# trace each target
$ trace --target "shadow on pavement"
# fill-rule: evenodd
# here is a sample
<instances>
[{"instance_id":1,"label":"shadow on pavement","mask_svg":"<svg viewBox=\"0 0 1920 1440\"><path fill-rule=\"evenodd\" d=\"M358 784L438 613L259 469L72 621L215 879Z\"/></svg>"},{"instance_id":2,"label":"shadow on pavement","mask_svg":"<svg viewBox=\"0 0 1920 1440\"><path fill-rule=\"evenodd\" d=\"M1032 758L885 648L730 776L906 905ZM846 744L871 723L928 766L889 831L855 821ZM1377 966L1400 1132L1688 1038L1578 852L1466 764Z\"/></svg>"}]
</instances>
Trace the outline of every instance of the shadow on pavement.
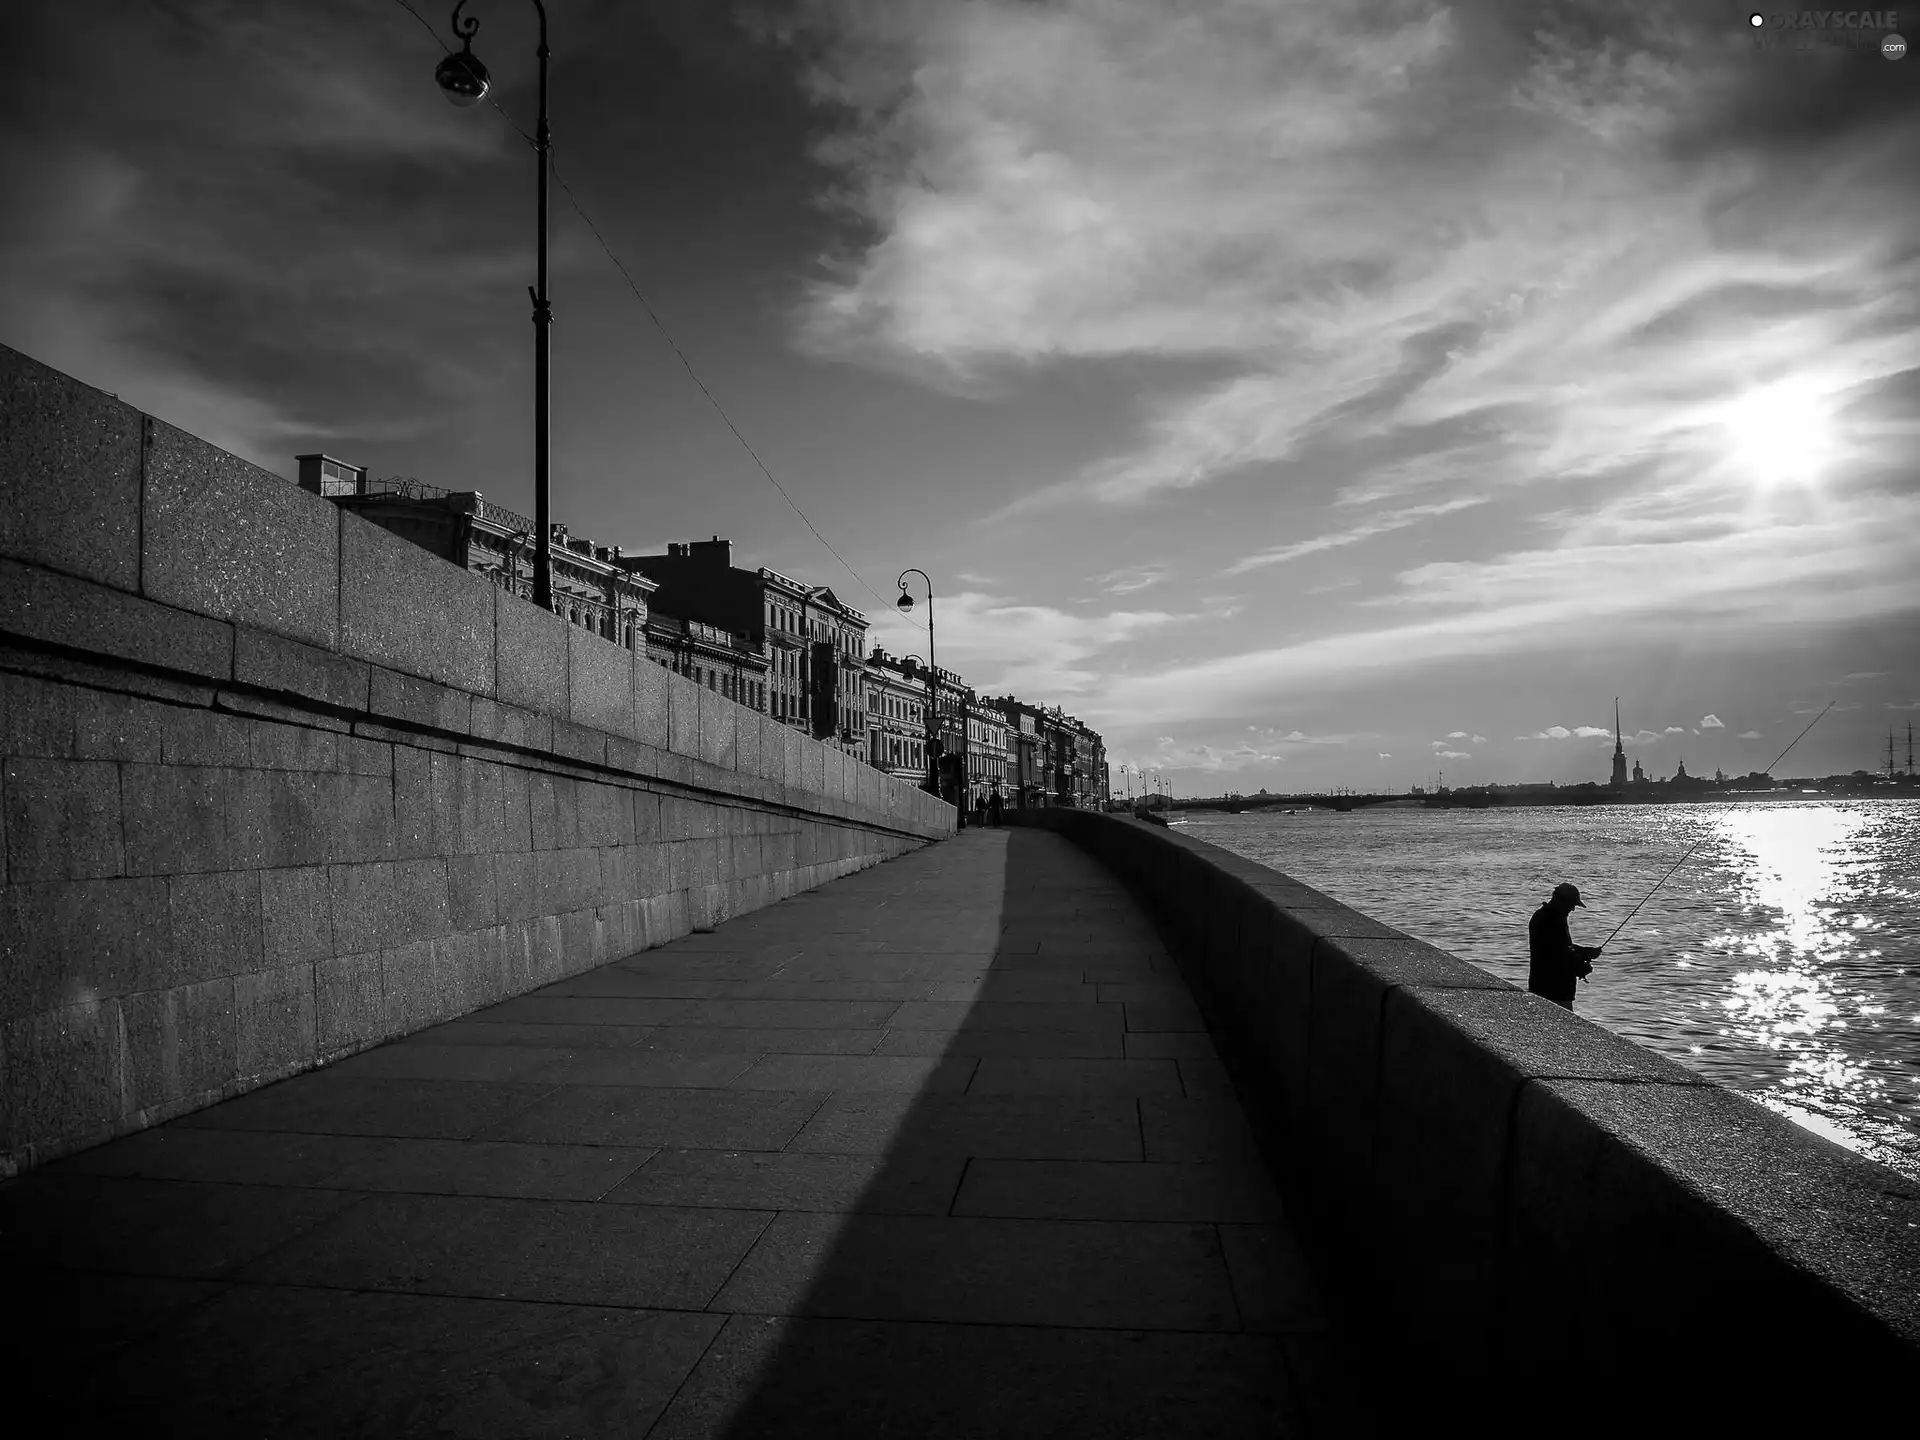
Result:
<instances>
[{"instance_id":1,"label":"shadow on pavement","mask_svg":"<svg viewBox=\"0 0 1920 1440\"><path fill-rule=\"evenodd\" d=\"M930 890L910 924L885 935L892 973L937 981L947 999L898 1011L883 1049L939 1058L918 1094L833 1098L788 1149L880 1157L873 1179L846 1213L783 1212L718 1298L731 1319L653 1436L917 1435L1218 1436L1355 1433L1342 1419L1320 1308L1255 1146L1186 988L1145 915L1098 863L1045 831L976 832L958 843L999 870L991 904L947 902Z\"/></svg>"}]
</instances>

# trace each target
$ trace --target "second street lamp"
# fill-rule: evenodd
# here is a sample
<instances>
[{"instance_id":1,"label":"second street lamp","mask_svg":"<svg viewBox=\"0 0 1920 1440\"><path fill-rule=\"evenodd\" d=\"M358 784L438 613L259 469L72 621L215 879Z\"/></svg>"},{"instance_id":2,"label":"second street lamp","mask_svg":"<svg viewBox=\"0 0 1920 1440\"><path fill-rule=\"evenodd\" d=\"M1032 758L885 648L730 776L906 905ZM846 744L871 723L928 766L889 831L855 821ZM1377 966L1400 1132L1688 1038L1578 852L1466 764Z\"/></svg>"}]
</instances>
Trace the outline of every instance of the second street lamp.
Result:
<instances>
[{"instance_id":1,"label":"second street lamp","mask_svg":"<svg viewBox=\"0 0 1920 1440\"><path fill-rule=\"evenodd\" d=\"M539 64L538 119L533 143L538 159L537 212L537 286L530 287L535 331L535 526L533 560L533 602L552 610L550 470L550 334L552 317L548 289L548 171L551 146L548 113L548 41L546 12L542 0L531 0L539 18L540 39L537 54ZM468 0L458 0L451 15L452 30L464 42L462 51L449 54L436 69L435 79L451 103L464 108L478 103L490 91L490 75L471 48L480 20L460 14Z\"/></svg>"},{"instance_id":2,"label":"second street lamp","mask_svg":"<svg viewBox=\"0 0 1920 1440\"><path fill-rule=\"evenodd\" d=\"M929 645L928 650L927 780L926 788L935 795L940 794L939 763L940 752L937 671L934 647L934 595L930 579L925 572L916 568L910 568L901 572L897 582L900 593L895 605L902 613L910 612L916 602L907 587L907 575L919 575L927 589Z\"/></svg>"}]
</instances>

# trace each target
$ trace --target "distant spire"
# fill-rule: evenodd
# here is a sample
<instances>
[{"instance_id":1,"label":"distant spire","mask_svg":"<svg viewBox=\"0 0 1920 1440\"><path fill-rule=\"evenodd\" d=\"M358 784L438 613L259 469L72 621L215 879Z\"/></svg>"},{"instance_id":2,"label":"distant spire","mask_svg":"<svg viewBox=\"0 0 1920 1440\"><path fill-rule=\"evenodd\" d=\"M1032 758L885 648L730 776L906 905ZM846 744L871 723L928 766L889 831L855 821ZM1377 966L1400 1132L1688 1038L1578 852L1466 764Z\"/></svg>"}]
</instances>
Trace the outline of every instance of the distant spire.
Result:
<instances>
[{"instance_id":1,"label":"distant spire","mask_svg":"<svg viewBox=\"0 0 1920 1440\"><path fill-rule=\"evenodd\" d=\"M1616 737L1616 748L1611 770L1611 784L1616 789L1624 787L1628 782L1626 761L1620 731L1619 704L1617 696L1615 703L1616 715L1615 733Z\"/></svg>"}]
</instances>

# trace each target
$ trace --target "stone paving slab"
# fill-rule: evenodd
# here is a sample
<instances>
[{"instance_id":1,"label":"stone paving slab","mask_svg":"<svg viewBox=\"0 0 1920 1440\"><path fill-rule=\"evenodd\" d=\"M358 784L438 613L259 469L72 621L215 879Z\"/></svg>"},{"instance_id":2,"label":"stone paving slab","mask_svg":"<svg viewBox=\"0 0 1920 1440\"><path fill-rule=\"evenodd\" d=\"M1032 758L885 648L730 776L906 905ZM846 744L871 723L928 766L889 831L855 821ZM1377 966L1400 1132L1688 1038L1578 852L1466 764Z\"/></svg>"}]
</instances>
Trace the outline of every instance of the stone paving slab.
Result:
<instances>
[{"instance_id":1,"label":"stone paving slab","mask_svg":"<svg viewBox=\"0 0 1920 1440\"><path fill-rule=\"evenodd\" d=\"M952 1212L962 1176L971 1162L960 1156L903 1157L879 1155L662 1149L603 1197L608 1202L797 1211L857 1212L944 1215Z\"/></svg>"},{"instance_id":2,"label":"stone paving slab","mask_svg":"<svg viewBox=\"0 0 1920 1440\"><path fill-rule=\"evenodd\" d=\"M386 1045L348 1057L329 1067L333 1074L350 1077L410 1080L509 1081L544 1072L557 1063L590 1051L550 1046L493 1045L476 1043L457 1045Z\"/></svg>"},{"instance_id":3,"label":"stone paving slab","mask_svg":"<svg viewBox=\"0 0 1920 1440\"><path fill-rule=\"evenodd\" d=\"M630 1048L621 1049L605 1048L566 1054L528 1076L530 1083L565 1085L633 1085L657 1088L686 1087L700 1088L723 1087L737 1080L761 1059L760 1053L751 1049L692 1053Z\"/></svg>"},{"instance_id":4,"label":"stone paving slab","mask_svg":"<svg viewBox=\"0 0 1920 1440\"><path fill-rule=\"evenodd\" d=\"M261 1133L232 1129L165 1126L75 1156L68 1166L77 1173L284 1187L581 1200L600 1199L655 1154L651 1148L441 1140L333 1134Z\"/></svg>"},{"instance_id":5,"label":"stone paving slab","mask_svg":"<svg viewBox=\"0 0 1920 1440\"><path fill-rule=\"evenodd\" d=\"M1219 1164L1144 1164L1089 1161L972 1159L951 1209L953 1214L984 1217L1222 1223L1278 1222L1280 1205L1265 1174L1248 1168Z\"/></svg>"},{"instance_id":6,"label":"stone paving slab","mask_svg":"<svg viewBox=\"0 0 1920 1440\"><path fill-rule=\"evenodd\" d=\"M238 1286L188 1317L177 1332L129 1348L115 1371L124 1392L107 1400L108 1414L128 1424L127 1434L148 1433L156 1413L181 1422L176 1434L356 1436L430 1434L500 1437L645 1437L715 1337L725 1317L694 1313L371 1292Z\"/></svg>"},{"instance_id":7,"label":"stone paving slab","mask_svg":"<svg viewBox=\"0 0 1920 1440\"><path fill-rule=\"evenodd\" d=\"M714 1307L729 1312L1081 1327L1228 1331L1242 1328L1218 1233L1209 1225L871 1215L781 1213L730 1279Z\"/></svg>"},{"instance_id":8,"label":"stone paving slab","mask_svg":"<svg viewBox=\"0 0 1920 1440\"><path fill-rule=\"evenodd\" d=\"M547 1095L555 1088L549 1085L351 1075L327 1069L262 1089L186 1116L174 1123L187 1128L216 1128L459 1139L473 1136Z\"/></svg>"},{"instance_id":9,"label":"stone paving slab","mask_svg":"<svg viewBox=\"0 0 1920 1440\"><path fill-rule=\"evenodd\" d=\"M233 1273L237 1282L677 1309L702 1309L713 1299L775 1217L773 1212L708 1208L621 1205L428 1194L373 1195Z\"/></svg>"},{"instance_id":10,"label":"stone paving slab","mask_svg":"<svg viewBox=\"0 0 1920 1440\"><path fill-rule=\"evenodd\" d=\"M160 1433L699 1437L1264 1436L1360 1434L1352 1388L1292 1230L1177 968L1118 883L1069 844L1040 830L975 831L729 923L79 1155L0 1188L0 1233L27 1312L45 1321L23 1353L32 1382L59 1396L72 1429L96 1418Z\"/></svg>"},{"instance_id":11,"label":"stone paving slab","mask_svg":"<svg viewBox=\"0 0 1920 1440\"><path fill-rule=\"evenodd\" d=\"M981 1437L1072 1437L1076 1440L1138 1440L1138 1436L1185 1440L1303 1434L1288 1386L1290 1343L1258 1335L857 1321L734 1315L676 1397L648 1440L703 1440L717 1436L912 1436L919 1440L977 1440Z\"/></svg>"},{"instance_id":12,"label":"stone paving slab","mask_svg":"<svg viewBox=\"0 0 1920 1440\"><path fill-rule=\"evenodd\" d=\"M925 1030L889 1028L878 1043L877 1054L964 1057L1016 1056L1097 1059L1125 1058L1124 1035L1108 1030L1053 1030L1041 1029Z\"/></svg>"},{"instance_id":13,"label":"stone paving slab","mask_svg":"<svg viewBox=\"0 0 1920 1440\"><path fill-rule=\"evenodd\" d=\"M559 1087L501 1123L483 1138L543 1143L671 1146L701 1148L778 1150L786 1147L828 1099L827 1094L684 1087L613 1086L576 1084Z\"/></svg>"}]
</instances>

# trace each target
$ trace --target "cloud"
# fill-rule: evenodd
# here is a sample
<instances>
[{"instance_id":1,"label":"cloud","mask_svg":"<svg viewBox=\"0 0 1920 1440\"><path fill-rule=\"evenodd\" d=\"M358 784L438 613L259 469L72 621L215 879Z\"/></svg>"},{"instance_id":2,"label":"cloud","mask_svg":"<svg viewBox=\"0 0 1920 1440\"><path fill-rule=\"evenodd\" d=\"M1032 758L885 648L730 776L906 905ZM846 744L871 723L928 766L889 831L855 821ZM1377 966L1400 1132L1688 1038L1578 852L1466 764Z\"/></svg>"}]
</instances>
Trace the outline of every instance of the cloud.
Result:
<instances>
[{"instance_id":1,"label":"cloud","mask_svg":"<svg viewBox=\"0 0 1920 1440\"><path fill-rule=\"evenodd\" d=\"M1561 740L1575 738L1613 738L1612 731L1607 728L1583 725L1570 728L1562 725L1551 725L1530 735L1515 736L1520 740ZM1485 737L1474 736L1476 743L1484 742Z\"/></svg>"},{"instance_id":2,"label":"cloud","mask_svg":"<svg viewBox=\"0 0 1920 1440\"><path fill-rule=\"evenodd\" d=\"M1654 617L1676 607L1690 608L1728 628L1779 623L1781 593L1796 594L1796 624L1832 625L1914 608L1913 586L1905 577L1920 565L1920 497L1882 495L1873 503L1878 519L1836 497L1817 517L1794 523L1722 516L1713 533L1617 542L1576 525L1556 544L1415 566L1349 610L1357 620L1286 644L1176 664L1147 676L1114 678L1100 697L1102 713L1120 716L1236 717L1258 713L1289 692L1409 671L1537 644L1542 633L1599 639L1628 617Z\"/></svg>"},{"instance_id":3,"label":"cloud","mask_svg":"<svg viewBox=\"0 0 1920 1440\"><path fill-rule=\"evenodd\" d=\"M1469 753L1450 750L1443 750L1435 757L1441 759L1460 759L1473 758Z\"/></svg>"},{"instance_id":4,"label":"cloud","mask_svg":"<svg viewBox=\"0 0 1920 1440\"><path fill-rule=\"evenodd\" d=\"M1463 731L1449 732L1447 738L1451 740L1463 740L1468 738L1467 732Z\"/></svg>"},{"instance_id":5,"label":"cloud","mask_svg":"<svg viewBox=\"0 0 1920 1440\"><path fill-rule=\"evenodd\" d=\"M1469 496L1388 512L1339 532L1329 533L1254 553L1229 565L1223 573L1233 575L1283 563L1311 554L1358 543L1379 535L1406 528L1423 520L1486 504L1488 496Z\"/></svg>"},{"instance_id":6,"label":"cloud","mask_svg":"<svg viewBox=\"0 0 1920 1440\"><path fill-rule=\"evenodd\" d=\"M1033 703L1073 706L1094 690L1104 670L1116 663L1113 655L1149 636L1209 616L1126 610L1079 614L1056 606L1023 603L974 589L939 598L938 658L943 668L959 670L981 693L1014 693ZM871 617L870 641L899 654L925 654L925 626L885 606Z\"/></svg>"},{"instance_id":7,"label":"cloud","mask_svg":"<svg viewBox=\"0 0 1920 1440\"><path fill-rule=\"evenodd\" d=\"M1393 758L1391 753L1387 752L1377 752L1377 758L1383 760Z\"/></svg>"},{"instance_id":8,"label":"cloud","mask_svg":"<svg viewBox=\"0 0 1920 1440\"><path fill-rule=\"evenodd\" d=\"M1471 742L1478 745L1488 743L1487 738L1483 735L1476 733L1471 736Z\"/></svg>"},{"instance_id":9,"label":"cloud","mask_svg":"<svg viewBox=\"0 0 1920 1440\"><path fill-rule=\"evenodd\" d=\"M1668 734L1681 734L1686 733L1686 728L1679 726L1670 726L1665 729L1663 733Z\"/></svg>"},{"instance_id":10,"label":"cloud","mask_svg":"<svg viewBox=\"0 0 1920 1440\"><path fill-rule=\"evenodd\" d=\"M1310 735L1295 728L1284 733L1275 727L1263 727L1247 726L1248 730L1264 738L1271 745L1299 745L1334 746L1347 744L1357 737L1350 733L1337 733L1321 735Z\"/></svg>"},{"instance_id":11,"label":"cloud","mask_svg":"<svg viewBox=\"0 0 1920 1440\"><path fill-rule=\"evenodd\" d=\"M1871 680L1887 678L1890 672L1851 672L1845 675L1840 683L1847 684L1862 682Z\"/></svg>"},{"instance_id":12,"label":"cloud","mask_svg":"<svg viewBox=\"0 0 1920 1440\"><path fill-rule=\"evenodd\" d=\"M1115 595L1132 594L1165 580L1170 573L1168 569L1152 565L1148 565L1108 572L1091 578L1091 582L1105 593Z\"/></svg>"},{"instance_id":13,"label":"cloud","mask_svg":"<svg viewBox=\"0 0 1920 1440\"><path fill-rule=\"evenodd\" d=\"M1751 730L1740 732L1736 738L1743 740L1756 740L1762 738L1761 732Z\"/></svg>"},{"instance_id":14,"label":"cloud","mask_svg":"<svg viewBox=\"0 0 1920 1440\"><path fill-rule=\"evenodd\" d=\"M1699 723L1701 729L1724 728L1724 723L1713 714L1707 714Z\"/></svg>"}]
</instances>

